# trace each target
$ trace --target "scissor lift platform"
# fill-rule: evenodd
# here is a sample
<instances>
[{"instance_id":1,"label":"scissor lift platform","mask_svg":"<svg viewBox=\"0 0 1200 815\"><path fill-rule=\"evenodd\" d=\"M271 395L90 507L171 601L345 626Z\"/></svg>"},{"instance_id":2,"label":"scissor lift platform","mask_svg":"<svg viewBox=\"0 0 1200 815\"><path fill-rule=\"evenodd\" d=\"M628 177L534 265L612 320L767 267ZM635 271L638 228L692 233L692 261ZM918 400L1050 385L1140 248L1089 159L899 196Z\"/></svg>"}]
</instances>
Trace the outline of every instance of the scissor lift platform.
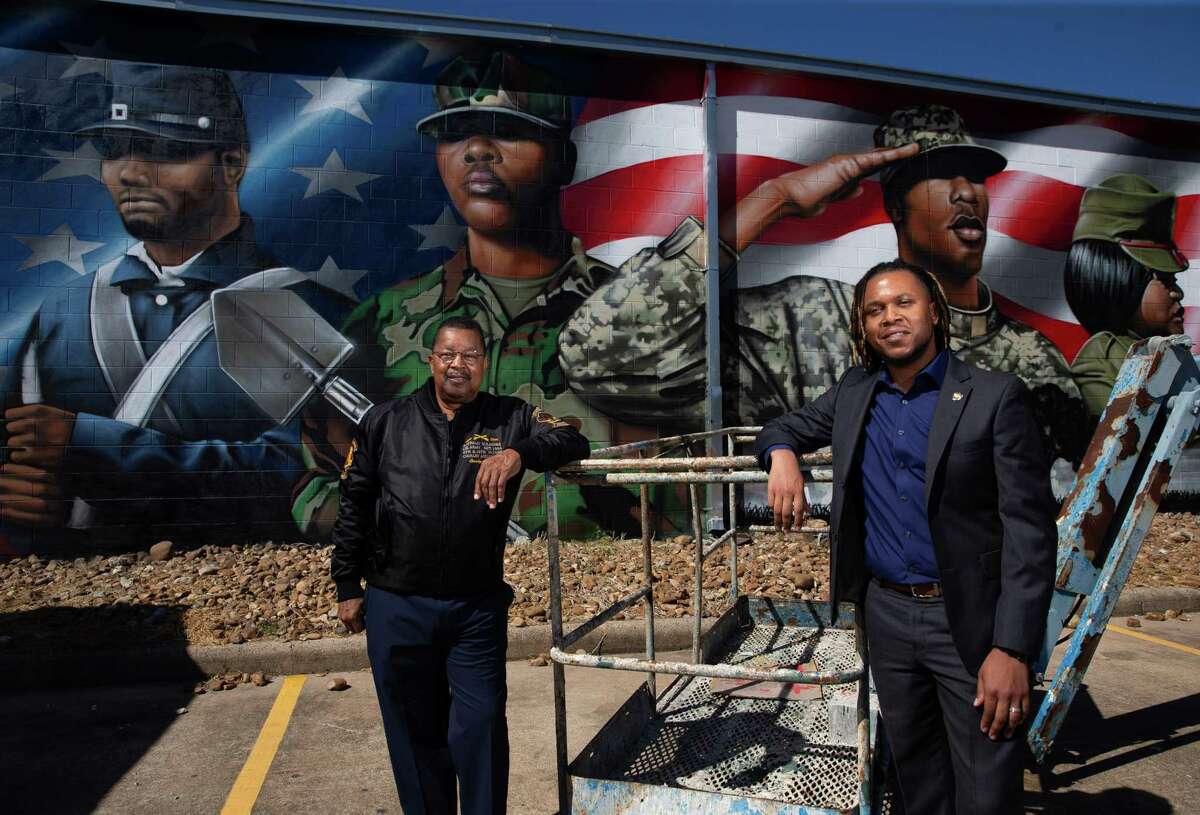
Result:
<instances>
[{"instance_id":1,"label":"scissor lift platform","mask_svg":"<svg viewBox=\"0 0 1200 815\"><path fill-rule=\"evenodd\" d=\"M875 765L887 752L875 749L874 703L856 606L841 603L834 621L829 604L797 598L782 600L738 595L736 484L766 480L753 457L735 455L736 445L750 442L758 428L737 427L631 443L593 452L591 458L547 476L548 546L557 764L560 815L637 812L832 815L876 813L880 792ZM643 584L568 633L563 630L556 486L567 482L639 485L643 559ZM652 569L649 485L687 485L693 526L692 645L689 661L658 660L654 642L654 574ZM565 665L645 672L646 681L572 763L567 760ZM633 605L642 605L646 627L645 658L596 655L570 649L582 638ZM724 551L729 555L730 605L702 636L704 561ZM705 539L700 484L725 484L729 529L714 539ZM801 463L815 481L830 479L828 452L803 455ZM698 447L718 448L724 436L725 456L695 456ZM657 675L673 675L670 685L659 692Z\"/></svg>"},{"instance_id":2,"label":"scissor lift platform","mask_svg":"<svg viewBox=\"0 0 1200 815\"><path fill-rule=\"evenodd\" d=\"M659 694L658 705L642 685L569 767L575 811L592 813L647 812L731 813L740 812L832 814L859 808L860 778L855 709L858 684L815 685L806 699L745 698L714 690L712 678L680 675ZM742 596L711 628L703 642L704 663L747 667L808 665L817 671L852 674L862 670L853 628L853 610L848 605L831 626L828 604ZM846 711L847 718L831 724L831 709Z\"/></svg>"}]
</instances>

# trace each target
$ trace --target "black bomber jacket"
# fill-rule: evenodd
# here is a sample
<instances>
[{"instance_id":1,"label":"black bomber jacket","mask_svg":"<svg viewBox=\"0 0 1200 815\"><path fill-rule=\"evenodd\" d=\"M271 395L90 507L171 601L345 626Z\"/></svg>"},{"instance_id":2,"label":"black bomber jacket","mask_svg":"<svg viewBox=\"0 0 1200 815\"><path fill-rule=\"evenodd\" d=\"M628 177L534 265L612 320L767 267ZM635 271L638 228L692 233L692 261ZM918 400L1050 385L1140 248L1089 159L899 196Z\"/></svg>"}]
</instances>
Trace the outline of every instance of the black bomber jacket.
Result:
<instances>
[{"instance_id":1,"label":"black bomber jacket","mask_svg":"<svg viewBox=\"0 0 1200 815\"><path fill-rule=\"evenodd\" d=\"M375 405L362 419L341 474L339 511L332 534L334 546L331 569L339 601L363 596L362 582L397 593L436 596L461 596L497 589L503 584L503 556L508 522L524 470L547 471L589 456L588 440L572 426L517 398L481 393L473 402L459 410L452 422L439 410L431 381L408 397ZM522 472L507 482L504 502L494 509L472 495L480 461L508 447L521 456Z\"/></svg>"}]
</instances>

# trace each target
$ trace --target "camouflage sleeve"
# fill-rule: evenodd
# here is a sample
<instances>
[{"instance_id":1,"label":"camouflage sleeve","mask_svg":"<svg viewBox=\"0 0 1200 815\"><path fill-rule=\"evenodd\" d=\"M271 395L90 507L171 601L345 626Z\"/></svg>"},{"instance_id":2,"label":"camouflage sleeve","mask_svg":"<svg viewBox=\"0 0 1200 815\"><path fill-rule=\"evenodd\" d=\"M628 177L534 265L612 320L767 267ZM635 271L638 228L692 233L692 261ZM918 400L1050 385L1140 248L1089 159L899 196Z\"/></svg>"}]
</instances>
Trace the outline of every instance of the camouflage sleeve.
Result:
<instances>
[{"instance_id":1,"label":"camouflage sleeve","mask_svg":"<svg viewBox=\"0 0 1200 815\"><path fill-rule=\"evenodd\" d=\"M560 335L559 356L566 379L575 392L605 414L633 424L656 422L693 427L701 426L706 388L706 291L702 225L690 217L658 246L640 251L575 311ZM723 386L736 394L725 402L737 413L724 419L728 423L758 423L803 404L831 387L850 363L849 321L852 286L823 278L795 275L773 284L737 290L723 306L730 316L722 320Z\"/></svg>"},{"instance_id":2,"label":"camouflage sleeve","mask_svg":"<svg viewBox=\"0 0 1200 815\"><path fill-rule=\"evenodd\" d=\"M726 374L726 387L736 387L738 422L744 424L760 424L809 403L833 387L852 363L852 346L849 327L854 288L846 283L814 276L793 275L771 284L738 290L735 296L734 322L737 333L736 370Z\"/></svg>"},{"instance_id":3,"label":"camouflage sleeve","mask_svg":"<svg viewBox=\"0 0 1200 815\"><path fill-rule=\"evenodd\" d=\"M695 218L688 218L657 246L644 249L628 260L608 282L600 286L572 315L560 332L558 349L561 368L570 387L592 406L612 417L638 424L659 422L696 427L702 422L705 387L705 274L703 228Z\"/></svg>"}]
</instances>

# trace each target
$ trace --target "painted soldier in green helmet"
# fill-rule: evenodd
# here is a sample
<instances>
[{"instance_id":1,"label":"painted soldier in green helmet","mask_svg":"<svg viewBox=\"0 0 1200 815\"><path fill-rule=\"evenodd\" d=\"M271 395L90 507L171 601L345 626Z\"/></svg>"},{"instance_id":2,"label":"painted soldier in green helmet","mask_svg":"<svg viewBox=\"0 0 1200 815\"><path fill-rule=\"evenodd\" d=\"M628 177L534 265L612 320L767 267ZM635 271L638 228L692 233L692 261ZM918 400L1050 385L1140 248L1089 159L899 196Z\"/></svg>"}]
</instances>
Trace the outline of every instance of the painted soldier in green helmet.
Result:
<instances>
[{"instance_id":1,"label":"painted soldier in green helmet","mask_svg":"<svg viewBox=\"0 0 1200 815\"><path fill-rule=\"evenodd\" d=\"M588 407L567 387L557 355L561 327L580 304L615 273L612 267L586 254L579 240L562 228L558 196L575 172L576 151L570 139L571 118L570 98L556 91L550 76L509 53L497 52L481 61L458 57L442 72L434 91L438 110L416 123L418 132L435 140L436 165L454 208L466 225L466 239L456 254L440 266L363 301L347 320L344 331L363 345L363 354L353 365L371 381L367 389L375 400L403 397L418 390L429 376L428 359L438 325L452 317L471 317L483 326L490 363L482 389L495 394L517 396L575 424L588 438L606 445L626 431ZM332 522L337 506L337 473L349 442L349 431L336 416L308 422L307 446L313 466L297 497L293 512L302 530L321 536ZM558 502L565 534L583 534L598 527L632 532L637 529L636 498L628 489L587 487L562 489ZM531 532L545 525L542 480L529 477L518 499L513 519ZM643 427L637 437L653 435Z\"/></svg>"},{"instance_id":2,"label":"painted soldier in green helmet","mask_svg":"<svg viewBox=\"0 0 1200 815\"><path fill-rule=\"evenodd\" d=\"M1183 292L1175 277L1188 268L1188 261L1173 242L1176 195L1161 191L1142 176L1119 173L1084 191L1070 251L1064 270L1064 286L1068 303L1077 319L1092 335L1074 359L1072 370L1092 418L1097 419L1106 406L1117 375L1131 346L1143 338L1183 333Z\"/></svg>"}]
</instances>

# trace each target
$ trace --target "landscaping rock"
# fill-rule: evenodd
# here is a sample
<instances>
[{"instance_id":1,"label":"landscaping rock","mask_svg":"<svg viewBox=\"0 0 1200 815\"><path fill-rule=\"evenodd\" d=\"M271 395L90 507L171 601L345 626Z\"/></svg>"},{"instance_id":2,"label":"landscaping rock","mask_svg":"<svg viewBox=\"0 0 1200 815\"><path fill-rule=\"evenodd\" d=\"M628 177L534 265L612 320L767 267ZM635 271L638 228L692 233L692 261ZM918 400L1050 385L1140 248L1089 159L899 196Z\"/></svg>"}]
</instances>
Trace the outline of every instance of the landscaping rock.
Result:
<instances>
[{"instance_id":1,"label":"landscaping rock","mask_svg":"<svg viewBox=\"0 0 1200 815\"><path fill-rule=\"evenodd\" d=\"M174 544L168 540L163 540L151 546L149 552L149 556L152 561L159 562L169 559L173 553Z\"/></svg>"}]
</instances>

